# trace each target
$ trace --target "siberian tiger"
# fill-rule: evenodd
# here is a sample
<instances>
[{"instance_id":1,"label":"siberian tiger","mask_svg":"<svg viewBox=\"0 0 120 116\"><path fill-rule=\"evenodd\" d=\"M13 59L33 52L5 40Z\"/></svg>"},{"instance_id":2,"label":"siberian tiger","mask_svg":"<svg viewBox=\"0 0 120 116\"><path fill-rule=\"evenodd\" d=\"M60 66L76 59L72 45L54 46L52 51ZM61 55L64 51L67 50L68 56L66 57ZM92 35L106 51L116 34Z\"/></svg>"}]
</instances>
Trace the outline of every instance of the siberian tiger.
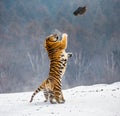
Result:
<instances>
[{"instance_id":1,"label":"siberian tiger","mask_svg":"<svg viewBox=\"0 0 120 116\"><path fill-rule=\"evenodd\" d=\"M64 103L65 101L61 88L61 80L65 72L67 64L68 58L70 58L72 55L72 53L66 53L65 50L67 47L67 34L65 33L63 33L61 39L60 36L59 38L57 34L53 34L47 37L45 41L45 44L44 45L48 54L48 56L50 60L50 66L48 78L36 89L31 97L30 103L31 102L32 102L34 97L39 91L43 90L45 98L46 99L45 102L49 99L50 103Z\"/></svg>"}]
</instances>

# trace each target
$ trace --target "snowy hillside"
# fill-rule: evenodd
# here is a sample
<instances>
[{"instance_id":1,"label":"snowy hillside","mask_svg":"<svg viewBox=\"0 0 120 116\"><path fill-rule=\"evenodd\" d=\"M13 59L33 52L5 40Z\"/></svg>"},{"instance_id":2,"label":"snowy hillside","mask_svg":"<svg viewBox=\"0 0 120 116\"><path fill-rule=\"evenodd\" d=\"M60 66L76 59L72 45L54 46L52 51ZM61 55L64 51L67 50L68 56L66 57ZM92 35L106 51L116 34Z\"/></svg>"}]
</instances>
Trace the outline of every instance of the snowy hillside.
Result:
<instances>
[{"instance_id":1,"label":"snowy hillside","mask_svg":"<svg viewBox=\"0 0 120 116\"><path fill-rule=\"evenodd\" d=\"M83 86L77 87L67 90L65 90L63 91L66 102L63 104L54 104L46 103L42 102L44 101L43 93L41 92L38 94L37 94L32 103L29 103L30 98L32 94L32 92L19 93L9 94L0 94L0 116L68 116L66 115L73 116L120 116L120 82L119 82L109 85L102 84L90 86Z\"/></svg>"}]
</instances>

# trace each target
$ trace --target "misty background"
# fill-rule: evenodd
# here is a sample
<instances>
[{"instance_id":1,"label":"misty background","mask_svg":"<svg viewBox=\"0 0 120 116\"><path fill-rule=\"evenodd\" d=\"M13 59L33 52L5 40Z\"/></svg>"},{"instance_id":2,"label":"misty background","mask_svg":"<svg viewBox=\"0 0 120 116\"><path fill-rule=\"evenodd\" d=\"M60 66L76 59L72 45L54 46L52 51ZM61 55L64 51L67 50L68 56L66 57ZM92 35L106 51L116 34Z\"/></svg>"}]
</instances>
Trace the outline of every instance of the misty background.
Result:
<instances>
[{"instance_id":1,"label":"misty background","mask_svg":"<svg viewBox=\"0 0 120 116\"><path fill-rule=\"evenodd\" d=\"M28 91L32 91L38 87L43 80L47 78L48 73L49 69L49 60L43 44L44 44L45 37L52 33L64 33L64 32L68 34L68 47L66 51L73 53L73 57L69 60L66 72L62 80L63 89L65 89L80 85L90 85L100 83L104 83L108 84L113 82L120 81L120 14L120 0L0 0L0 93L17 92ZM75 10L80 6L85 6L86 4L87 10L85 14L77 17L73 15L74 10Z\"/></svg>"}]
</instances>

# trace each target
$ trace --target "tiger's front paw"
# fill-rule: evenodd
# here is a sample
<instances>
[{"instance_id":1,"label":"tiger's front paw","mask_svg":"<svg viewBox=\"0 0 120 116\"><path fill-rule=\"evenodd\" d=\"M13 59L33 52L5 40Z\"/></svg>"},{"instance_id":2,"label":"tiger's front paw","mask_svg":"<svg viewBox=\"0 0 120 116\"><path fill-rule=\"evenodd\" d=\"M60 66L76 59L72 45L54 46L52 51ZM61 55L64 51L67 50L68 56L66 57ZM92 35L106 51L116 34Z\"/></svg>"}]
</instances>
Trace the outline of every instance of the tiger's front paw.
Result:
<instances>
[{"instance_id":1,"label":"tiger's front paw","mask_svg":"<svg viewBox=\"0 0 120 116\"><path fill-rule=\"evenodd\" d=\"M67 55L68 53L68 58L72 57L73 54L68 52Z\"/></svg>"},{"instance_id":2,"label":"tiger's front paw","mask_svg":"<svg viewBox=\"0 0 120 116\"><path fill-rule=\"evenodd\" d=\"M67 38L68 36L68 34L67 33L63 33L62 35L63 39L64 37Z\"/></svg>"}]
</instances>

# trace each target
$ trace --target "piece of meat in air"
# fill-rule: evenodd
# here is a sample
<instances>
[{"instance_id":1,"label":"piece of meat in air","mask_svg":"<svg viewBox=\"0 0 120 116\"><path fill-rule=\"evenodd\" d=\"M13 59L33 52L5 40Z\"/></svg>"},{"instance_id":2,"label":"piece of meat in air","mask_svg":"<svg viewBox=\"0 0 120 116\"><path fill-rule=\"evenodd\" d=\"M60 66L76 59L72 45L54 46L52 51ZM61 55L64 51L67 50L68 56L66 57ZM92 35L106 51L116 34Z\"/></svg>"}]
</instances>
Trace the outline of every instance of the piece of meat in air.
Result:
<instances>
[{"instance_id":1,"label":"piece of meat in air","mask_svg":"<svg viewBox=\"0 0 120 116\"><path fill-rule=\"evenodd\" d=\"M78 7L73 13L75 16L84 14L86 11L86 6L82 7Z\"/></svg>"}]
</instances>

